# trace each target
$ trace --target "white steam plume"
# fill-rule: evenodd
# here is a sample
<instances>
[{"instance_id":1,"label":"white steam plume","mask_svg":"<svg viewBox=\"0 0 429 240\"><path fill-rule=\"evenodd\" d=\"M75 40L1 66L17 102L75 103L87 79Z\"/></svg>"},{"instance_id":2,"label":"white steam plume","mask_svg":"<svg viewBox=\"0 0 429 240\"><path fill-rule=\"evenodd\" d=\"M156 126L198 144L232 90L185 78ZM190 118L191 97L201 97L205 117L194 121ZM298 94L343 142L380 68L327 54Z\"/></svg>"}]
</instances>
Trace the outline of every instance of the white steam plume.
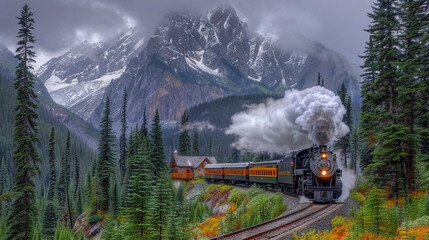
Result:
<instances>
[{"instance_id":1,"label":"white steam plume","mask_svg":"<svg viewBox=\"0 0 429 240\"><path fill-rule=\"evenodd\" d=\"M354 188L356 180L356 175L352 169L344 167L344 155L342 151L338 150L339 151L335 151L335 153L337 157L337 163L339 168L342 169L342 175L341 180L343 185L342 186L342 194L339 199L339 202L344 202L349 196L352 189Z\"/></svg>"},{"instance_id":2,"label":"white steam plume","mask_svg":"<svg viewBox=\"0 0 429 240\"><path fill-rule=\"evenodd\" d=\"M346 110L342 104L340 98L331 91L321 86L317 86L300 91L293 89L285 92L284 98L276 100L270 99L265 103L250 105L246 111L235 114L232 118L232 125L226 130L226 134L234 134L238 136L238 140L233 144L237 149L255 152L261 152L265 151L272 152L283 153L306 147L313 143L321 145L329 145L339 138L347 134L349 130L347 126L342 120Z\"/></svg>"},{"instance_id":3,"label":"white steam plume","mask_svg":"<svg viewBox=\"0 0 429 240\"><path fill-rule=\"evenodd\" d=\"M200 121L198 122L193 122L184 126L182 126L182 129L190 130L194 130L192 129L197 128L198 131L201 131L206 129L212 131L213 131L217 128L209 122L207 121Z\"/></svg>"}]
</instances>

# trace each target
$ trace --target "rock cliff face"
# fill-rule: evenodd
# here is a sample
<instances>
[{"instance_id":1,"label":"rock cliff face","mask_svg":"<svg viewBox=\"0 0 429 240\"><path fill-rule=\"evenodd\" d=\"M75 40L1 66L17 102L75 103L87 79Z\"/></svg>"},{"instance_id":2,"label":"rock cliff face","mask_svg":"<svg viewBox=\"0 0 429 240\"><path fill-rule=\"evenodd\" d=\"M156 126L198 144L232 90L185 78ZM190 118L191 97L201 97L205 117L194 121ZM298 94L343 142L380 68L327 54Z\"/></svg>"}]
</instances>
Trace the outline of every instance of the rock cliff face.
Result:
<instances>
[{"instance_id":1,"label":"rock cliff face","mask_svg":"<svg viewBox=\"0 0 429 240\"><path fill-rule=\"evenodd\" d=\"M281 94L286 90L292 88L304 88L315 85L319 71L324 78L326 87L336 91L344 80L351 91L358 92L357 78L347 60L339 54L324 47L319 43L304 39L306 47L294 50L292 45L289 49L280 48L275 40L249 31L246 24L239 19L234 9L227 7L219 7L206 14L195 16L184 14L174 14L169 16L148 41L146 46L138 56L130 62L125 71L120 78L113 80L106 89L105 96L110 96L113 100L112 107L114 111L114 122L118 123L123 89L126 88L129 94L129 110L131 123L142 122L143 110L147 105L151 117L158 108L163 120L177 120L185 109L198 104L233 94L264 93L276 93ZM91 114L90 121L94 124L98 123L103 103Z\"/></svg>"},{"instance_id":2,"label":"rock cliff face","mask_svg":"<svg viewBox=\"0 0 429 240\"><path fill-rule=\"evenodd\" d=\"M112 80L118 78L124 71L126 66L131 58L135 57L141 50L145 40L141 32L132 28L127 31L108 41L91 44L86 42L74 47L66 53L59 57L52 59L42 66L36 71L36 75L45 85L53 99L58 103L68 108L73 112L87 120L96 107L101 104L104 90Z\"/></svg>"},{"instance_id":3,"label":"rock cliff face","mask_svg":"<svg viewBox=\"0 0 429 240\"><path fill-rule=\"evenodd\" d=\"M336 91L342 82L346 83L351 92L357 94L359 89L356 75L347 60L341 55L314 41L303 39L300 49L250 31L245 23L239 19L234 9L226 5L197 16L184 13L176 13L166 17L165 22L159 26L151 37L144 41L135 37L128 41L132 47L120 50L123 44L111 44L106 49L105 44L94 45L90 48L83 46L49 62L38 71L47 86L57 82L69 84L66 88L55 89L55 84L49 88L54 99L96 126L98 125L104 103L101 100L110 95L114 122L114 128L118 130L121 101L125 87L129 95L129 124L142 123L144 106L148 106L148 114L152 117L157 108L163 120L177 120L185 108L232 94L271 93L283 94L285 90L292 88L300 89L315 85L318 71L322 74L327 88ZM125 51L122 58L116 57L117 52ZM125 34L129 39L140 34ZM87 55L95 55L95 61ZM137 56L134 51L140 51Z\"/></svg>"}]
</instances>

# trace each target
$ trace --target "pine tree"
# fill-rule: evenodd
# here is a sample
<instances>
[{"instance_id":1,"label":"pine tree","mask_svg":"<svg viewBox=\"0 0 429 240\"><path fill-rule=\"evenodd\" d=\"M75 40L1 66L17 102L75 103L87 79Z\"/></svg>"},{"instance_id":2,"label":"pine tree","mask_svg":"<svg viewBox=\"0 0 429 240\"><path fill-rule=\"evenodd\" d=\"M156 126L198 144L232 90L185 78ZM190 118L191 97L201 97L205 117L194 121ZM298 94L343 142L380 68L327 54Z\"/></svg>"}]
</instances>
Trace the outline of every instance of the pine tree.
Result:
<instances>
[{"instance_id":1,"label":"pine tree","mask_svg":"<svg viewBox=\"0 0 429 240\"><path fill-rule=\"evenodd\" d=\"M367 165L366 169L367 173L373 175L377 183L390 185L395 195L399 194L400 188L400 179L404 179L406 169L402 167L401 157L403 153L400 146L401 142L402 127L397 124L398 113L397 108L398 63L400 62L400 45L398 40L397 33L400 29L398 18L397 0L380 0L374 3L373 12L368 14L372 21L368 31L370 34L370 39L365 56L364 70L366 79L362 87L363 103L361 115L361 131L363 139L366 143L365 149L366 153L372 155L373 159L369 159L365 155L362 157L363 163ZM406 191L405 185L401 188ZM374 79L371 73L374 73ZM371 161L367 163L367 159Z\"/></svg>"},{"instance_id":2,"label":"pine tree","mask_svg":"<svg viewBox=\"0 0 429 240\"><path fill-rule=\"evenodd\" d=\"M320 72L318 72L317 81L316 85L319 86L321 85L321 76Z\"/></svg>"},{"instance_id":3,"label":"pine tree","mask_svg":"<svg viewBox=\"0 0 429 240\"><path fill-rule=\"evenodd\" d=\"M147 137L148 136L147 123L146 110L146 106L144 109L143 121L141 129L141 132L143 137Z\"/></svg>"},{"instance_id":4,"label":"pine tree","mask_svg":"<svg viewBox=\"0 0 429 240\"><path fill-rule=\"evenodd\" d=\"M45 237L49 239L53 239L55 233L55 229L57 224L57 209L55 204L53 200L49 200L44 212L43 219L43 224L42 233Z\"/></svg>"},{"instance_id":5,"label":"pine tree","mask_svg":"<svg viewBox=\"0 0 429 240\"><path fill-rule=\"evenodd\" d=\"M424 9L425 1L427 6L427 1L417 0L401 0L400 10L402 23L402 32L399 37L403 50L400 64L399 65L399 77L397 83L397 103L398 108L401 128L405 133L402 138L402 148L403 156L400 160L403 162L404 174L404 179L406 182L408 191L415 191L417 187L416 162L417 155L422 133L421 129L417 125L417 120L419 115L423 115L427 110L424 106L424 99L427 98L427 92L421 92L421 81L425 81L421 72L422 67L421 60L423 57L422 52L427 51L429 47L421 44L422 37L429 30L424 28L425 18L427 23L428 8Z\"/></svg>"},{"instance_id":6,"label":"pine tree","mask_svg":"<svg viewBox=\"0 0 429 240\"><path fill-rule=\"evenodd\" d=\"M126 173L126 168L127 148L127 139L126 135L127 127L127 119L126 115L127 105L127 96L126 87L124 90L123 98L123 102L121 116L121 125L120 146L120 155L119 162L121 174L122 178L124 178Z\"/></svg>"},{"instance_id":7,"label":"pine tree","mask_svg":"<svg viewBox=\"0 0 429 240\"><path fill-rule=\"evenodd\" d=\"M198 156L200 155L199 150L199 141L198 132L196 127L194 127L193 132L193 138L192 149L192 153L194 156Z\"/></svg>"},{"instance_id":8,"label":"pine tree","mask_svg":"<svg viewBox=\"0 0 429 240\"><path fill-rule=\"evenodd\" d=\"M112 179L111 190L111 195L110 193L111 198L110 205L110 211L114 217L116 217L118 213L119 207L119 195L117 183L116 179Z\"/></svg>"},{"instance_id":9,"label":"pine tree","mask_svg":"<svg viewBox=\"0 0 429 240\"><path fill-rule=\"evenodd\" d=\"M385 204L386 205L385 195L384 191L377 188L373 187L368 194L368 198L363 207L365 215L364 216L364 222L366 231L376 234L377 236L386 234L386 210Z\"/></svg>"},{"instance_id":10,"label":"pine tree","mask_svg":"<svg viewBox=\"0 0 429 240\"><path fill-rule=\"evenodd\" d=\"M62 157L62 168L60 176L60 180L58 186L58 193L60 201L60 207L62 208L64 216L69 216L69 221L71 229L72 228L71 203L70 204L69 188L71 176L71 146L70 133L68 130L67 136L65 153Z\"/></svg>"},{"instance_id":11,"label":"pine tree","mask_svg":"<svg viewBox=\"0 0 429 240\"><path fill-rule=\"evenodd\" d=\"M98 163L98 178L100 183L103 200L100 203L100 209L106 211L109 209L109 202L110 178L114 173L115 166L114 153L113 146L115 142L115 137L112 128L112 120L110 116L110 102L108 96L106 99L103 116L100 122L100 138L98 146L98 154L99 158Z\"/></svg>"},{"instance_id":12,"label":"pine tree","mask_svg":"<svg viewBox=\"0 0 429 240\"><path fill-rule=\"evenodd\" d=\"M79 216L83 211L82 195L82 191L80 187L79 186L76 197L75 198L75 212L77 213L76 216Z\"/></svg>"},{"instance_id":13,"label":"pine tree","mask_svg":"<svg viewBox=\"0 0 429 240\"><path fill-rule=\"evenodd\" d=\"M130 163L130 173L129 184L126 195L127 195L126 201L125 216L127 223L127 235L134 239L151 239L150 234L152 225L151 223L150 198L152 191L152 187L154 176L152 171L153 167L149 161L148 151L142 146L139 149L138 154L132 156L133 159Z\"/></svg>"},{"instance_id":14,"label":"pine tree","mask_svg":"<svg viewBox=\"0 0 429 240\"><path fill-rule=\"evenodd\" d=\"M352 118L351 111L352 113L351 104L351 99L349 95L347 93L347 89L344 82L343 82L339 90L338 91L338 96L339 96L342 103L345 107L347 111L345 116L344 117L344 121L347 125L349 128L350 132L337 141L336 145L342 150L342 152L344 160L344 167L347 168L348 166L348 162L347 160L348 154L350 147L350 133L352 130Z\"/></svg>"},{"instance_id":15,"label":"pine tree","mask_svg":"<svg viewBox=\"0 0 429 240\"><path fill-rule=\"evenodd\" d=\"M55 145L55 129L56 128L52 127L50 136L49 141L49 152L48 150L49 156L49 182L48 199L53 199L55 195L57 182L56 170L56 166Z\"/></svg>"},{"instance_id":16,"label":"pine tree","mask_svg":"<svg viewBox=\"0 0 429 240\"><path fill-rule=\"evenodd\" d=\"M159 114L157 108L153 121L150 136L150 158L155 169L155 172L156 176L159 176L161 172L160 171L166 167L164 150L164 146L162 133L160 119Z\"/></svg>"},{"instance_id":17,"label":"pine tree","mask_svg":"<svg viewBox=\"0 0 429 240\"><path fill-rule=\"evenodd\" d=\"M212 136L210 136L209 139L208 154L208 156L213 156L213 147Z\"/></svg>"},{"instance_id":18,"label":"pine tree","mask_svg":"<svg viewBox=\"0 0 429 240\"><path fill-rule=\"evenodd\" d=\"M190 155L191 147L191 143L190 145L191 140L189 134L188 126L189 120L189 114L188 110L185 110L181 118L181 132L179 138L179 153L182 155Z\"/></svg>"},{"instance_id":19,"label":"pine tree","mask_svg":"<svg viewBox=\"0 0 429 240\"><path fill-rule=\"evenodd\" d=\"M41 162L35 147L35 143L39 142L37 135L38 131L37 126L37 120L38 116L36 112L37 106L37 96L33 90L34 84L34 77L32 73L35 53L32 49L35 39L32 33L34 26L33 14L26 3L22 8L18 23L20 27L17 37L19 39L16 51L16 57L19 62L16 68L14 87L17 92L17 99L15 109L14 138L16 149L13 154L14 164L16 168L15 185L12 191L20 193L13 203L8 220L9 232L8 239L29 239L32 235L37 209L35 205L35 187L33 177L40 172L37 164Z\"/></svg>"},{"instance_id":20,"label":"pine tree","mask_svg":"<svg viewBox=\"0 0 429 240\"><path fill-rule=\"evenodd\" d=\"M352 152L351 157L351 167L354 171L355 175L357 172L358 160L360 148L360 141L359 136L356 130L354 130L351 136L352 140L350 141L352 142L351 145Z\"/></svg>"},{"instance_id":21,"label":"pine tree","mask_svg":"<svg viewBox=\"0 0 429 240\"><path fill-rule=\"evenodd\" d=\"M168 239L170 236L169 226L172 226L168 223L171 221L171 213L173 200L172 195L173 189L171 181L167 176L167 174L163 173L158 179L154 192L154 196L151 210L153 214L152 219L153 217L154 228L153 235L153 239Z\"/></svg>"},{"instance_id":22,"label":"pine tree","mask_svg":"<svg viewBox=\"0 0 429 240\"><path fill-rule=\"evenodd\" d=\"M78 193L78 190L80 186L80 160L77 156L77 154L75 150L74 162L75 164L74 169L74 183L75 185L74 194L75 199Z\"/></svg>"}]
</instances>

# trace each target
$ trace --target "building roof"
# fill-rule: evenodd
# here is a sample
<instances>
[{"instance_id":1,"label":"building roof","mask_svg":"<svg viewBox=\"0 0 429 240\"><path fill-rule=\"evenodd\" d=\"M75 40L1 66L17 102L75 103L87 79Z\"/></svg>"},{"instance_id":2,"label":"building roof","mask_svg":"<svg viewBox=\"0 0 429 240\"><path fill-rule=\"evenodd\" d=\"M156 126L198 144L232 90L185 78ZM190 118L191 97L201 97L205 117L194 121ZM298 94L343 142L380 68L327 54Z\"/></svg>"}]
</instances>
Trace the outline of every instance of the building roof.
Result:
<instances>
[{"instance_id":1,"label":"building roof","mask_svg":"<svg viewBox=\"0 0 429 240\"><path fill-rule=\"evenodd\" d=\"M185 156L177 155L172 157L175 162L177 167L188 167L195 168L199 166L206 158L212 163L217 163L216 158L212 156Z\"/></svg>"}]
</instances>

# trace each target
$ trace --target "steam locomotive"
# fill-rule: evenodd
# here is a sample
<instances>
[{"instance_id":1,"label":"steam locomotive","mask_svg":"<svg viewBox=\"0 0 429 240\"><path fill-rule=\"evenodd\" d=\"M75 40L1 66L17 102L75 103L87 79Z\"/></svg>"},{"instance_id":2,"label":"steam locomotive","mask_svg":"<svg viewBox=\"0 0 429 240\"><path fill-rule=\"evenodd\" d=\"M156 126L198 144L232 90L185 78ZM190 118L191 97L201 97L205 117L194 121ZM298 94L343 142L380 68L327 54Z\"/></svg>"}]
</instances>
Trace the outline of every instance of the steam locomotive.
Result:
<instances>
[{"instance_id":1,"label":"steam locomotive","mask_svg":"<svg viewBox=\"0 0 429 240\"><path fill-rule=\"evenodd\" d=\"M274 189L280 189L281 191L306 196L310 201L317 202L330 202L337 201L342 193L342 183L340 179L342 174L342 170L337 168L336 155L325 146L314 146L287 154L282 159L262 162L247 162L235 163L213 164L207 164L204 169L206 181L233 184L257 185L265 188L270 187Z\"/></svg>"}]
</instances>

